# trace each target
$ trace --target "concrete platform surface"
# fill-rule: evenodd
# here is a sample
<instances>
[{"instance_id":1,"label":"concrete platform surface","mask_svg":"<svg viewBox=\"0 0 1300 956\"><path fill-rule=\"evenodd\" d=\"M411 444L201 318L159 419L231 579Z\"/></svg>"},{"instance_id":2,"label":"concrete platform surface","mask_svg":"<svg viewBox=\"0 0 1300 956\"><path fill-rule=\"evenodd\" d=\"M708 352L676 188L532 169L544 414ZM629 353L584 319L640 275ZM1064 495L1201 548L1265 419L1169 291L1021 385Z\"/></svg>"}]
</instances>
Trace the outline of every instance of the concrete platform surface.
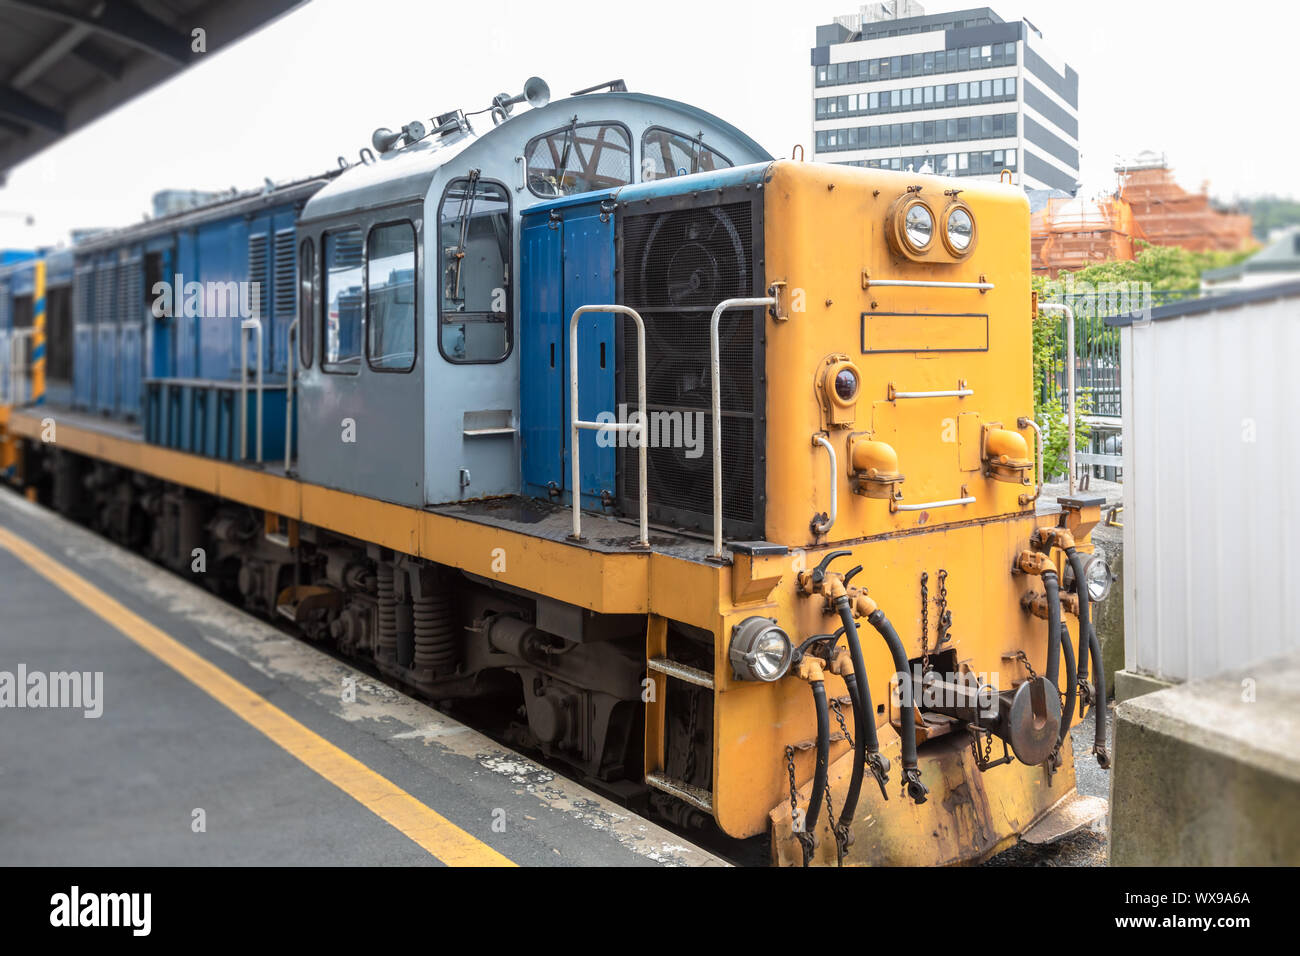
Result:
<instances>
[{"instance_id":1,"label":"concrete platform surface","mask_svg":"<svg viewBox=\"0 0 1300 956\"><path fill-rule=\"evenodd\" d=\"M0 793L0 862L9 865L436 865L443 863L502 865L725 865L721 859L422 704L6 490L0 490ZM45 680L57 672L84 675L79 687ZM74 689L84 692L76 707L50 705L69 702Z\"/></svg>"}]
</instances>

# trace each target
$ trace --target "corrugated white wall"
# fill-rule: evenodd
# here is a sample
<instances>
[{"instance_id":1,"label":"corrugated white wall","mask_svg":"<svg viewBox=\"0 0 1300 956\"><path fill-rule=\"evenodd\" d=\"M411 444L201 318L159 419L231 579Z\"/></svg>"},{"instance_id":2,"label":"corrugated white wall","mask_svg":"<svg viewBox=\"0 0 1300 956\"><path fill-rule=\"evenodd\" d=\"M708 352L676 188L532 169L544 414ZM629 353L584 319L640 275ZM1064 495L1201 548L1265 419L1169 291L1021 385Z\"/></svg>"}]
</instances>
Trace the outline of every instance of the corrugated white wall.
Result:
<instances>
[{"instance_id":1,"label":"corrugated white wall","mask_svg":"<svg viewBox=\"0 0 1300 956\"><path fill-rule=\"evenodd\" d=\"M1121 330L1124 425L1124 593L1126 669L1174 681L1207 677L1300 649L1300 609L1293 598L1300 592L1291 556L1300 548L1300 434L1300 297L1295 296L1150 322Z\"/></svg>"}]
</instances>

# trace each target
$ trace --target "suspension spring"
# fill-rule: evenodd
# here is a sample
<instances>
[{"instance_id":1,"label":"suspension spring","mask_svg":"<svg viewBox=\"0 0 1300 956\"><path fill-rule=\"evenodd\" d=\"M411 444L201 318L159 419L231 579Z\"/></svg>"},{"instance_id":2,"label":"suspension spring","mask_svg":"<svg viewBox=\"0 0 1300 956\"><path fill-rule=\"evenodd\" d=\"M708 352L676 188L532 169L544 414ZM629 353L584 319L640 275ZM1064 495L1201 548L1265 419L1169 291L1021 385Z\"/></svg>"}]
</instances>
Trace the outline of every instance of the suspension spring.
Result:
<instances>
[{"instance_id":1,"label":"suspension spring","mask_svg":"<svg viewBox=\"0 0 1300 956\"><path fill-rule=\"evenodd\" d=\"M396 603L393 567L389 564L380 562L377 567L376 581L378 598L378 628L376 638L377 649L395 652L397 640Z\"/></svg>"},{"instance_id":2,"label":"suspension spring","mask_svg":"<svg viewBox=\"0 0 1300 956\"><path fill-rule=\"evenodd\" d=\"M413 599L414 665L417 669L432 669L438 672L450 670L454 667L457 654L455 629L450 596L445 591Z\"/></svg>"}]
</instances>

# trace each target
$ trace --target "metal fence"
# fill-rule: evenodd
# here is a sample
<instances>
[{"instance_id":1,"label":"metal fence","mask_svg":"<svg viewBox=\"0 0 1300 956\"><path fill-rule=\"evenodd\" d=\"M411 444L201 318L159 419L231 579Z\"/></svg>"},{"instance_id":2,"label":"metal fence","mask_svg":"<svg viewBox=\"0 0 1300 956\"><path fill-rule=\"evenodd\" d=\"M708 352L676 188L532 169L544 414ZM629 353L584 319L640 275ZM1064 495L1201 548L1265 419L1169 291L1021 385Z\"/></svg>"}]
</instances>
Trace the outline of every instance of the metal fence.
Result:
<instances>
[{"instance_id":1,"label":"metal fence","mask_svg":"<svg viewBox=\"0 0 1300 956\"><path fill-rule=\"evenodd\" d=\"M1122 480L1122 415L1120 349L1120 329L1106 325L1107 318L1121 314L1118 303L1107 309L1108 299L1103 295L1086 296L1068 293L1043 300L1061 302L1071 306L1075 313L1075 384L1079 396L1080 418L1087 419L1092 426L1089 448L1076 452L1076 463L1081 466L1081 487L1087 487L1089 475L1111 481ZM1068 408L1065 318L1060 316L1061 330L1056 342L1056 360L1039 385L1044 400L1054 392L1064 408ZM1143 306L1151 308L1178 300L1197 297L1202 293L1197 289L1143 290Z\"/></svg>"},{"instance_id":2,"label":"metal fence","mask_svg":"<svg viewBox=\"0 0 1300 956\"><path fill-rule=\"evenodd\" d=\"M1106 319L1120 313L1111 310L1081 307L1076 301L1080 296L1054 296L1044 301L1064 302L1075 310L1075 371L1077 391L1088 398L1086 411L1090 415L1121 418L1120 338L1118 329L1106 325ZM1059 318L1062 330L1058 338L1054 375L1050 370L1040 385L1044 399L1048 397L1054 389L1064 408L1067 404L1066 338L1063 316ZM1200 295L1199 289L1179 289L1175 290L1151 290L1149 302L1152 307Z\"/></svg>"}]
</instances>

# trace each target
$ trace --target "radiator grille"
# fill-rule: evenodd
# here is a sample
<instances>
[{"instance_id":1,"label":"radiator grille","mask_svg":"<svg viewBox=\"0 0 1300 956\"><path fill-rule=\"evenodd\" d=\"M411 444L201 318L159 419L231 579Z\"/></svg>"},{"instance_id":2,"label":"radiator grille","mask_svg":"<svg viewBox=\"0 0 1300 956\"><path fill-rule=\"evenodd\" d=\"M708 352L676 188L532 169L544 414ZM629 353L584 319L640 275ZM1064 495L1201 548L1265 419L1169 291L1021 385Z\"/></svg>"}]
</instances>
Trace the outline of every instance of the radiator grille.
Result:
<instances>
[{"instance_id":1,"label":"radiator grille","mask_svg":"<svg viewBox=\"0 0 1300 956\"><path fill-rule=\"evenodd\" d=\"M249 281L256 284L257 298L253 304L256 311L255 316L267 321L270 316L270 285L268 247L268 236L264 233L249 235L248 246L248 265Z\"/></svg>"},{"instance_id":2,"label":"radiator grille","mask_svg":"<svg viewBox=\"0 0 1300 956\"><path fill-rule=\"evenodd\" d=\"M657 523L705 531L712 527L712 447L709 328L713 308L725 298L756 295L761 282L761 263L756 261L755 235L761 236L758 202L747 196L736 202L714 192L708 198L690 197L626 206L620 219L620 263L621 301L640 312L646 327L647 406L653 440L648 452L648 496L651 518ZM743 309L724 312L719 325L721 384L724 534L729 537L762 537L762 502L763 395L760 386L763 363L760 311ZM636 408L636 324L625 318L621 332L620 398L630 412ZM626 513L636 513L639 487L636 449L626 448L619 453L621 506Z\"/></svg>"},{"instance_id":3,"label":"radiator grille","mask_svg":"<svg viewBox=\"0 0 1300 956\"><path fill-rule=\"evenodd\" d=\"M283 319L285 323L292 321L296 310L295 300L297 279L296 270L295 229L291 228L276 231L274 238L274 310L277 319Z\"/></svg>"}]
</instances>

